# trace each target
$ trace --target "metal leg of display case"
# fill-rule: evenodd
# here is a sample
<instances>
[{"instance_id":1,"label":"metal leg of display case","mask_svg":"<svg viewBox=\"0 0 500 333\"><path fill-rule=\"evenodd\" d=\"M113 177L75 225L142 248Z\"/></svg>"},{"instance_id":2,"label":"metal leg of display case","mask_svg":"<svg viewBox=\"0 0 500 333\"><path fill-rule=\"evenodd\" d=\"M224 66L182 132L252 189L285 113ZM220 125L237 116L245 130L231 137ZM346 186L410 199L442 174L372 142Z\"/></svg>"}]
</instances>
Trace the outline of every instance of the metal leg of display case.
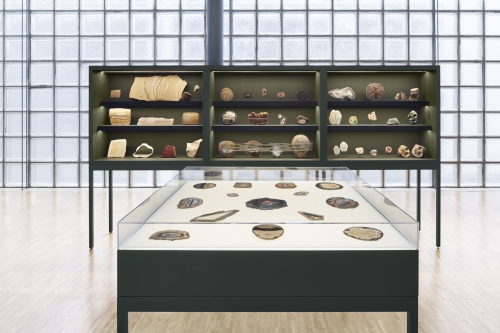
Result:
<instances>
[{"instance_id":1,"label":"metal leg of display case","mask_svg":"<svg viewBox=\"0 0 500 333\"><path fill-rule=\"evenodd\" d=\"M109 170L108 193L109 199L108 197L109 204L108 202L109 210L109 233L113 232L113 183L112 170Z\"/></svg>"},{"instance_id":2,"label":"metal leg of display case","mask_svg":"<svg viewBox=\"0 0 500 333\"><path fill-rule=\"evenodd\" d=\"M92 168L89 167L89 202L88 206L89 210L89 248L93 250L94 244L94 213L93 209L94 197L94 191L93 184L94 186L93 176L93 172Z\"/></svg>"},{"instance_id":3,"label":"metal leg of display case","mask_svg":"<svg viewBox=\"0 0 500 333\"><path fill-rule=\"evenodd\" d=\"M435 176L436 198L436 245L438 249L440 248L441 244L441 171L439 167L436 170Z\"/></svg>"},{"instance_id":4,"label":"metal leg of display case","mask_svg":"<svg viewBox=\"0 0 500 333\"><path fill-rule=\"evenodd\" d=\"M417 212L416 219L419 223L419 232L421 229L421 171L419 168L417 171L416 169L417 175L417 180L416 178L417 186Z\"/></svg>"}]
</instances>

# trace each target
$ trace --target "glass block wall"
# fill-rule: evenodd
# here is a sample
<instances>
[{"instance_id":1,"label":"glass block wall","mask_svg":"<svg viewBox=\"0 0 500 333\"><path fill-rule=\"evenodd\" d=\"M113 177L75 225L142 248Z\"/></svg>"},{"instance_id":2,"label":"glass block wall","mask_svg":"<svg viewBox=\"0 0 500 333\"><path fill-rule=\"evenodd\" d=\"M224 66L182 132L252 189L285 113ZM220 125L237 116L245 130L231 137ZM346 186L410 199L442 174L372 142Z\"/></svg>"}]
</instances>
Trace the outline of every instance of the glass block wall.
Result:
<instances>
[{"instance_id":1,"label":"glass block wall","mask_svg":"<svg viewBox=\"0 0 500 333\"><path fill-rule=\"evenodd\" d=\"M224 61L226 65L395 65L440 64L442 69L442 185L452 187L500 186L500 99L495 98L500 92L500 26L500 0L225 0L224 25ZM87 68L91 65L162 65L205 64L205 0L0 0L1 57L0 132L0 186L69 187L88 186L88 108L86 104L88 93ZM155 186L169 179L171 172L135 171L114 171L114 186ZM375 186L413 186L416 178L415 172L401 171L358 171L362 177ZM95 172L96 186L106 186L106 176L104 172ZM428 186L432 185L432 173L424 170L421 181Z\"/></svg>"}]
</instances>

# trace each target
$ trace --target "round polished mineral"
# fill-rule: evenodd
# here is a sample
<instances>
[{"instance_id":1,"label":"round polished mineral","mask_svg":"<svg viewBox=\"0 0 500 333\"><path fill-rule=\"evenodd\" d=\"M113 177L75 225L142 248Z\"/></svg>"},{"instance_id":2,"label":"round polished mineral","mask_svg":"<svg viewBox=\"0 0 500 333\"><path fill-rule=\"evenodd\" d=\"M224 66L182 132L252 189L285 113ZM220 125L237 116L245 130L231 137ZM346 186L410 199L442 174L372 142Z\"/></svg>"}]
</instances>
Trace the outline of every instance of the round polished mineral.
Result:
<instances>
[{"instance_id":1,"label":"round polished mineral","mask_svg":"<svg viewBox=\"0 0 500 333\"><path fill-rule=\"evenodd\" d=\"M284 229L280 226L272 224L262 224L253 227L251 231L255 234L254 235L261 239L268 240L273 240L278 238L282 236L284 232Z\"/></svg>"}]
</instances>

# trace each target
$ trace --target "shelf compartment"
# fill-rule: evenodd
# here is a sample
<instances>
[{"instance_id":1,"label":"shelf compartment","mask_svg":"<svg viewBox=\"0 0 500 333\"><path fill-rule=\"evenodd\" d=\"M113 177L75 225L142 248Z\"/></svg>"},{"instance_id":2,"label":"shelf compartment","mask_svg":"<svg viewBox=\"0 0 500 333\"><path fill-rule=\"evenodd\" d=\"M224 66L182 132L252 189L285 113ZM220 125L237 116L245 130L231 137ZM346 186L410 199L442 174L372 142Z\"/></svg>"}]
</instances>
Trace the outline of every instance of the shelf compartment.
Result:
<instances>
[{"instance_id":1,"label":"shelf compartment","mask_svg":"<svg viewBox=\"0 0 500 333\"><path fill-rule=\"evenodd\" d=\"M379 124L381 125L373 124L363 124L351 125L344 124L340 125L328 125L328 132L349 131L417 131L432 130L432 126L423 124L409 125L393 125Z\"/></svg>"},{"instance_id":2,"label":"shelf compartment","mask_svg":"<svg viewBox=\"0 0 500 333\"><path fill-rule=\"evenodd\" d=\"M202 107L202 101L101 101L100 106L112 108L122 108L155 107L184 107L182 108L190 107L194 108L198 107Z\"/></svg>"},{"instance_id":3,"label":"shelf compartment","mask_svg":"<svg viewBox=\"0 0 500 333\"><path fill-rule=\"evenodd\" d=\"M147 126L129 125L123 126L103 125L99 125L98 128L99 131L110 132L161 132L184 131L202 131L203 127L202 125L180 125L158 126Z\"/></svg>"},{"instance_id":4,"label":"shelf compartment","mask_svg":"<svg viewBox=\"0 0 500 333\"><path fill-rule=\"evenodd\" d=\"M143 158L136 158L132 156L128 156L121 158L110 158L106 157L95 159L94 162L98 162L100 163L104 162L109 163L125 163L123 162L132 163L141 163L160 162L164 162L166 163L178 161L186 162L190 161L191 162L201 162L203 159L203 157L199 157L191 158L187 156L180 156L173 158L162 158L157 155L153 157Z\"/></svg>"},{"instance_id":5,"label":"shelf compartment","mask_svg":"<svg viewBox=\"0 0 500 333\"><path fill-rule=\"evenodd\" d=\"M272 131L293 132L316 131L318 130L318 125L271 125L212 125L212 130L215 132L231 132L244 131L248 132L263 131Z\"/></svg>"},{"instance_id":6,"label":"shelf compartment","mask_svg":"<svg viewBox=\"0 0 500 333\"><path fill-rule=\"evenodd\" d=\"M429 106L429 101L328 101L327 104L329 108L332 107L384 107L405 108L420 107L425 106Z\"/></svg>"},{"instance_id":7,"label":"shelf compartment","mask_svg":"<svg viewBox=\"0 0 500 333\"><path fill-rule=\"evenodd\" d=\"M223 106L232 107L314 107L318 106L318 101L213 101L211 105L218 107L225 107Z\"/></svg>"}]
</instances>

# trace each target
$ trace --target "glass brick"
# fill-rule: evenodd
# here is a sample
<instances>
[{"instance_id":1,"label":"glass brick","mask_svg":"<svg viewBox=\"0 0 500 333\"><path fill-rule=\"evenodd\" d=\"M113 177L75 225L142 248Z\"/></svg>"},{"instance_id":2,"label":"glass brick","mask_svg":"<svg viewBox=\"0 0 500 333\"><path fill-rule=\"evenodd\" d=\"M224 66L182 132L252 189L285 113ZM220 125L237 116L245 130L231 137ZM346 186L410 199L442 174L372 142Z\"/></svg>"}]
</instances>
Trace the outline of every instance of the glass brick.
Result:
<instances>
[{"instance_id":1,"label":"glass brick","mask_svg":"<svg viewBox=\"0 0 500 333\"><path fill-rule=\"evenodd\" d=\"M359 60L382 60L382 38L359 38Z\"/></svg>"},{"instance_id":2,"label":"glass brick","mask_svg":"<svg viewBox=\"0 0 500 333\"><path fill-rule=\"evenodd\" d=\"M308 35L332 35L332 12L310 12L308 22L309 22ZM260 21L259 24L260 26Z\"/></svg>"},{"instance_id":3,"label":"glass brick","mask_svg":"<svg viewBox=\"0 0 500 333\"><path fill-rule=\"evenodd\" d=\"M332 60L332 41L330 37L309 37L308 58L310 60Z\"/></svg>"},{"instance_id":4,"label":"glass brick","mask_svg":"<svg viewBox=\"0 0 500 333\"><path fill-rule=\"evenodd\" d=\"M481 64L475 63L462 63L461 66L461 85L482 85L482 81L483 77L482 72L482 68Z\"/></svg>"},{"instance_id":5,"label":"glass brick","mask_svg":"<svg viewBox=\"0 0 500 333\"><path fill-rule=\"evenodd\" d=\"M27 90L20 88L8 87L6 88L5 89L5 101L4 110L7 111L23 111L23 93Z\"/></svg>"},{"instance_id":6,"label":"glass brick","mask_svg":"<svg viewBox=\"0 0 500 333\"><path fill-rule=\"evenodd\" d=\"M437 9L440 10L457 10L458 8L458 0L440 0L438 1L437 2Z\"/></svg>"},{"instance_id":7,"label":"glass brick","mask_svg":"<svg viewBox=\"0 0 500 333\"><path fill-rule=\"evenodd\" d=\"M444 136L457 136L458 134L458 114L456 113L442 113L441 116L441 135Z\"/></svg>"},{"instance_id":8,"label":"glass brick","mask_svg":"<svg viewBox=\"0 0 500 333\"><path fill-rule=\"evenodd\" d=\"M446 187L456 187L458 183L457 182L457 166L454 164L441 164L441 186Z\"/></svg>"},{"instance_id":9,"label":"glass brick","mask_svg":"<svg viewBox=\"0 0 500 333\"><path fill-rule=\"evenodd\" d=\"M129 60L129 37L107 37L106 40L106 61L114 61Z\"/></svg>"},{"instance_id":10,"label":"glass brick","mask_svg":"<svg viewBox=\"0 0 500 333\"><path fill-rule=\"evenodd\" d=\"M132 0L131 3L131 9L134 10L153 10L154 8L154 0Z\"/></svg>"},{"instance_id":11,"label":"glass brick","mask_svg":"<svg viewBox=\"0 0 500 333\"><path fill-rule=\"evenodd\" d=\"M78 101L79 89L77 88L55 88L55 111L78 111L79 109Z\"/></svg>"},{"instance_id":12,"label":"glass brick","mask_svg":"<svg viewBox=\"0 0 500 333\"><path fill-rule=\"evenodd\" d=\"M420 182L422 187L433 187L433 170L421 170L421 177ZM415 187L417 186L417 171L415 170L410 170L410 186Z\"/></svg>"},{"instance_id":13,"label":"glass brick","mask_svg":"<svg viewBox=\"0 0 500 333\"><path fill-rule=\"evenodd\" d=\"M55 41L55 45L56 49L55 52L56 60L71 60L78 61L78 37L56 37Z\"/></svg>"},{"instance_id":14,"label":"glass brick","mask_svg":"<svg viewBox=\"0 0 500 333\"><path fill-rule=\"evenodd\" d=\"M77 13L61 12L56 12L55 23L56 35L78 35L79 31L79 16Z\"/></svg>"},{"instance_id":15,"label":"glass brick","mask_svg":"<svg viewBox=\"0 0 500 333\"><path fill-rule=\"evenodd\" d=\"M106 14L106 34L111 35L127 35L129 32L129 17L128 13L116 12L110 12Z\"/></svg>"},{"instance_id":16,"label":"glass brick","mask_svg":"<svg viewBox=\"0 0 500 333\"><path fill-rule=\"evenodd\" d=\"M104 14L96 12L84 12L80 14L80 31L81 35L102 35L104 32Z\"/></svg>"},{"instance_id":17,"label":"glass brick","mask_svg":"<svg viewBox=\"0 0 500 333\"><path fill-rule=\"evenodd\" d=\"M306 35L306 14L303 12L284 12L283 15L283 35Z\"/></svg>"},{"instance_id":18,"label":"glass brick","mask_svg":"<svg viewBox=\"0 0 500 333\"><path fill-rule=\"evenodd\" d=\"M271 34L273 35L277 35L281 34L281 20L280 13L274 12L262 12L258 14L258 35L267 35Z\"/></svg>"},{"instance_id":19,"label":"glass brick","mask_svg":"<svg viewBox=\"0 0 500 333\"><path fill-rule=\"evenodd\" d=\"M223 40L223 60L226 61L230 60L230 42L229 37L224 37ZM224 63L225 67L227 65L231 65L228 63L229 64Z\"/></svg>"},{"instance_id":20,"label":"glass brick","mask_svg":"<svg viewBox=\"0 0 500 333\"><path fill-rule=\"evenodd\" d=\"M500 3L496 0L484 0L484 6L485 10L500 10Z\"/></svg>"},{"instance_id":21,"label":"glass brick","mask_svg":"<svg viewBox=\"0 0 500 333\"><path fill-rule=\"evenodd\" d=\"M500 138L500 114L498 113L494 113L492 114L486 114L486 120L485 122L486 126L485 135L488 136L499 136Z\"/></svg>"},{"instance_id":22,"label":"glass brick","mask_svg":"<svg viewBox=\"0 0 500 333\"><path fill-rule=\"evenodd\" d=\"M79 143L77 138L72 139L68 138L56 138L55 141L55 160L61 162L67 162L78 161L79 153Z\"/></svg>"},{"instance_id":23,"label":"glass brick","mask_svg":"<svg viewBox=\"0 0 500 333\"><path fill-rule=\"evenodd\" d=\"M72 163L56 163L56 187L78 187L78 164Z\"/></svg>"},{"instance_id":24,"label":"glass brick","mask_svg":"<svg viewBox=\"0 0 500 333\"><path fill-rule=\"evenodd\" d=\"M52 136L54 131L53 130L53 113L46 113L38 112L36 113L31 113L30 118L30 134L33 136Z\"/></svg>"},{"instance_id":25,"label":"glass brick","mask_svg":"<svg viewBox=\"0 0 500 333\"><path fill-rule=\"evenodd\" d=\"M459 0L460 4L460 10L482 10L483 8L483 0Z\"/></svg>"},{"instance_id":26,"label":"glass brick","mask_svg":"<svg viewBox=\"0 0 500 333\"><path fill-rule=\"evenodd\" d=\"M385 60L397 60L401 61L408 60L408 56L407 51L408 50L407 43L407 38L385 38L384 41L385 44L384 49L384 54Z\"/></svg>"},{"instance_id":27,"label":"glass brick","mask_svg":"<svg viewBox=\"0 0 500 333\"><path fill-rule=\"evenodd\" d=\"M334 38L334 45L333 49L334 53L334 60L357 60L357 38L352 38L346 37L348 38Z\"/></svg>"},{"instance_id":28,"label":"glass brick","mask_svg":"<svg viewBox=\"0 0 500 333\"><path fill-rule=\"evenodd\" d=\"M128 10L129 8L129 0L105 0L105 6L106 10Z\"/></svg>"},{"instance_id":29,"label":"glass brick","mask_svg":"<svg viewBox=\"0 0 500 333\"><path fill-rule=\"evenodd\" d=\"M488 86L500 86L500 63L486 63L485 66L485 73L486 75L485 80L485 84Z\"/></svg>"},{"instance_id":30,"label":"glass brick","mask_svg":"<svg viewBox=\"0 0 500 333\"><path fill-rule=\"evenodd\" d=\"M232 9L235 10L254 10L256 5L256 1L240 0L232 0Z\"/></svg>"},{"instance_id":31,"label":"glass brick","mask_svg":"<svg viewBox=\"0 0 500 333\"><path fill-rule=\"evenodd\" d=\"M441 160L444 161L456 161L457 159L457 139L442 139L441 142Z\"/></svg>"},{"instance_id":32,"label":"glass brick","mask_svg":"<svg viewBox=\"0 0 500 333\"><path fill-rule=\"evenodd\" d=\"M306 43L306 38L302 37L290 37L286 38L283 38L283 60L306 60L306 52L307 48Z\"/></svg>"},{"instance_id":33,"label":"glass brick","mask_svg":"<svg viewBox=\"0 0 500 333\"><path fill-rule=\"evenodd\" d=\"M49 163L34 163L30 164L31 172L31 186L36 187L53 187L53 164Z\"/></svg>"},{"instance_id":34,"label":"glass brick","mask_svg":"<svg viewBox=\"0 0 500 333\"><path fill-rule=\"evenodd\" d=\"M5 12L5 35L19 35L26 34L27 28L27 23L26 14L19 12Z\"/></svg>"},{"instance_id":35,"label":"glass brick","mask_svg":"<svg viewBox=\"0 0 500 333\"><path fill-rule=\"evenodd\" d=\"M24 159L24 155L27 151L26 146L26 139L16 138L4 138L5 147L4 156L4 162L19 162Z\"/></svg>"},{"instance_id":36,"label":"glass brick","mask_svg":"<svg viewBox=\"0 0 500 333\"><path fill-rule=\"evenodd\" d=\"M482 38L461 38L460 45L460 60L482 60L483 53L482 52L482 42L483 42Z\"/></svg>"},{"instance_id":37,"label":"glass brick","mask_svg":"<svg viewBox=\"0 0 500 333\"><path fill-rule=\"evenodd\" d=\"M78 136L79 128L79 114L63 113L56 113L56 119L55 128L56 128L55 132L56 136Z\"/></svg>"},{"instance_id":38,"label":"glass brick","mask_svg":"<svg viewBox=\"0 0 500 333\"><path fill-rule=\"evenodd\" d=\"M82 63L80 69L80 84L83 86L88 86L89 82L89 67L92 66L101 66L104 64L100 62L96 62L94 63Z\"/></svg>"},{"instance_id":39,"label":"glass brick","mask_svg":"<svg viewBox=\"0 0 500 333\"><path fill-rule=\"evenodd\" d=\"M53 17L53 13L49 12L35 12L31 14L31 27L30 25L32 35L51 35L54 33L53 26L54 28Z\"/></svg>"},{"instance_id":40,"label":"glass brick","mask_svg":"<svg viewBox=\"0 0 500 333\"><path fill-rule=\"evenodd\" d=\"M18 163L5 163L5 187L17 187L26 186L25 165Z\"/></svg>"},{"instance_id":41,"label":"glass brick","mask_svg":"<svg viewBox=\"0 0 500 333\"><path fill-rule=\"evenodd\" d=\"M86 163L80 163L80 177L81 181L80 186L83 187L88 187L88 181L89 171L88 164ZM94 186L97 187L104 187L104 171L98 170L100 171L93 171Z\"/></svg>"},{"instance_id":42,"label":"glass brick","mask_svg":"<svg viewBox=\"0 0 500 333\"><path fill-rule=\"evenodd\" d=\"M483 88L460 88L460 105L461 111L482 111L483 107L483 101L482 103L483 93Z\"/></svg>"},{"instance_id":43,"label":"glass brick","mask_svg":"<svg viewBox=\"0 0 500 333\"><path fill-rule=\"evenodd\" d=\"M458 92L457 88L441 88L441 107L442 111L457 111L458 109Z\"/></svg>"},{"instance_id":44,"label":"glass brick","mask_svg":"<svg viewBox=\"0 0 500 333\"><path fill-rule=\"evenodd\" d=\"M383 186L382 185L382 171L380 170L360 170L359 173L359 177L372 186L377 187Z\"/></svg>"},{"instance_id":45,"label":"glass brick","mask_svg":"<svg viewBox=\"0 0 500 333\"><path fill-rule=\"evenodd\" d=\"M405 0L384 0L384 9L387 10L406 10L407 8L407 1Z\"/></svg>"},{"instance_id":46,"label":"glass brick","mask_svg":"<svg viewBox=\"0 0 500 333\"><path fill-rule=\"evenodd\" d=\"M478 186L482 186L482 164L461 164L460 169L460 187Z\"/></svg>"},{"instance_id":47,"label":"glass brick","mask_svg":"<svg viewBox=\"0 0 500 333\"><path fill-rule=\"evenodd\" d=\"M26 84L26 65L22 63L18 62L20 63L5 63L5 84L8 85L17 85L17 86L21 85Z\"/></svg>"},{"instance_id":48,"label":"glass brick","mask_svg":"<svg viewBox=\"0 0 500 333\"><path fill-rule=\"evenodd\" d=\"M251 37L234 37L232 44L233 45L232 52L233 52L232 57L233 60L255 60L255 51L256 47L255 42L255 38Z\"/></svg>"},{"instance_id":49,"label":"glass brick","mask_svg":"<svg viewBox=\"0 0 500 333\"><path fill-rule=\"evenodd\" d=\"M258 9L261 10L279 10L281 7L281 0L258 0Z\"/></svg>"},{"instance_id":50,"label":"glass brick","mask_svg":"<svg viewBox=\"0 0 500 333\"><path fill-rule=\"evenodd\" d=\"M330 0L309 0L307 1L308 5L308 9L313 10L328 10L332 9L332 1Z\"/></svg>"},{"instance_id":51,"label":"glass brick","mask_svg":"<svg viewBox=\"0 0 500 333\"><path fill-rule=\"evenodd\" d=\"M31 60L37 61L38 60L53 60L53 38L40 37L38 38L31 38Z\"/></svg>"},{"instance_id":52,"label":"glass brick","mask_svg":"<svg viewBox=\"0 0 500 333\"><path fill-rule=\"evenodd\" d=\"M500 50L500 38L486 38L485 41L485 60L500 60L500 52L497 51Z\"/></svg>"},{"instance_id":53,"label":"glass brick","mask_svg":"<svg viewBox=\"0 0 500 333\"><path fill-rule=\"evenodd\" d=\"M177 172L176 171L166 170L157 170L156 173L156 181L157 181L156 185L158 186L162 186L164 185L171 180L177 175Z\"/></svg>"},{"instance_id":54,"label":"glass brick","mask_svg":"<svg viewBox=\"0 0 500 333\"><path fill-rule=\"evenodd\" d=\"M53 162L53 138L33 138L31 140L30 157L31 161L36 162Z\"/></svg>"},{"instance_id":55,"label":"glass brick","mask_svg":"<svg viewBox=\"0 0 500 333\"><path fill-rule=\"evenodd\" d=\"M9 61L10 60L16 61L20 61L21 59L26 60L27 50L27 42L26 38L21 38L13 37L11 38L5 38L5 60Z\"/></svg>"},{"instance_id":56,"label":"glass brick","mask_svg":"<svg viewBox=\"0 0 500 333\"><path fill-rule=\"evenodd\" d=\"M359 8L359 9L368 10L378 10L382 9L382 0L358 0Z\"/></svg>"},{"instance_id":57,"label":"glass brick","mask_svg":"<svg viewBox=\"0 0 500 333\"><path fill-rule=\"evenodd\" d=\"M80 136L84 136L85 137L89 136L89 117L88 113L80 113Z\"/></svg>"},{"instance_id":58,"label":"glass brick","mask_svg":"<svg viewBox=\"0 0 500 333\"><path fill-rule=\"evenodd\" d=\"M4 116L5 118L5 136L21 136L27 134L26 121L23 114L19 112L5 112Z\"/></svg>"},{"instance_id":59,"label":"glass brick","mask_svg":"<svg viewBox=\"0 0 500 333\"><path fill-rule=\"evenodd\" d=\"M439 63L441 72L440 74L441 80L441 85L457 85L458 83L458 67L457 63Z\"/></svg>"},{"instance_id":60,"label":"glass brick","mask_svg":"<svg viewBox=\"0 0 500 333\"><path fill-rule=\"evenodd\" d=\"M154 179L154 171L138 171L134 170L130 172L131 184L132 187L151 187L155 185L153 183Z\"/></svg>"},{"instance_id":61,"label":"glass brick","mask_svg":"<svg viewBox=\"0 0 500 333\"><path fill-rule=\"evenodd\" d=\"M355 35L357 32L357 17L356 13L351 12L341 13L334 13L334 35Z\"/></svg>"},{"instance_id":62,"label":"glass brick","mask_svg":"<svg viewBox=\"0 0 500 333\"><path fill-rule=\"evenodd\" d=\"M283 4L283 9L288 10L306 9L306 0L282 0Z\"/></svg>"},{"instance_id":63,"label":"glass brick","mask_svg":"<svg viewBox=\"0 0 500 333\"><path fill-rule=\"evenodd\" d=\"M129 171L119 171L115 170L113 173L113 187L129 187ZM108 178L109 174L107 172L105 175L105 184L106 188L109 184L108 182Z\"/></svg>"},{"instance_id":64,"label":"glass brick","mask_svg":"<svg viewBox=\"0 0 500 333\"><path fill-rule=\"evenodd\" d=\"M53 0L31 0L30 3L30 9L33 10L50 10L54 9L54 5Z\"/></svg>"},{"instance_id":65,"label":"glass brick","mask_svg":"<svg viewBox=\"0 0 500 333\"><path fill-rule=\"evenodd\" d=\"M38 88L36 89L31 89L31 96L30 107L32 111L53 111L53 88Z\"/></svg>"},{"instance_id":66,"label":"glass brick","mask_svg":"<svg viewBox=\"0 0 500 333\"><path fill-rule=\"evenodd\" d=\"M64 85L77 86L79 82L79 67L78 63L56 63L56 85Z\"/></svg>"},{"instance_id":67,"label":"glass brick","mask_svg":"<svg viewBox=\"0 0 500 333\"><path fill-rule=\"evenodd\" d=\"M180 5L179 0L156 0L156 7L157 9L166 10L176 10L180 9Z\"/></svg>"},{"instance_id":68,"label":"glass brick","mask_svg":"<svg viewBox=\"0 0 500 333\"><path fill-rule=\"evenodd\" d=\"M499 162L500 160L500 139L486 139L485 153L485 157L486 161L491 162Z\"/></svg>"},{"instance_id":69,"label":"glass brick","mask_svg":"<svg viewBox=\"0 0 500 333\"><path fill-rule=\"evenodd\" d=\"M88 111L89 109L89 88L85 87L86 88L80 88L80 111Z\"/></svg>"},{"instance_id":70,"label":"glass brick","mask_svg":"<svg viewBox=\"0 0 500 333\"><path fill-rule=\"evenodd\" d=\"M233 14L233 35L254 35L256 27L255 17L255 13L251 12L243 12L239 13L237 12Z\"/></svg>"},{"instance_id":71,"label":"glass brick","mask_svg":"<svg viewBox=\"0 0 500 333\"><path fill-rule=\"evenodd\" d=\"M457 13L438 13L437 31L438 35L456 35L458 34L457 27Z\"/></svg>"},{"instance_id":72,"label":"glass brick","mask_svg":"<svg viewBox=\"0 0 500 333\"><path fill-rule=\"evenodd\" d=\"M460 139L460 161L481 161L483 156L483 139L478 139L469 138L465 139Z\"/></svg>"},{"instance_id":73,"label":"glass brick","mask_svg":"<svg viewBox=\"0 0 500 333\"><path fill-rule=\"evenodd\" d=\"M89 150L88 148L89 144L88 139L80 139L80 161L84 162L88 162L89 160Z\"/></svg>"},{"instance_id":74,"label":"glass brick","mask_svg":"<svg viewBox=\"0 0 500 333\"><path fill-rule=\"evenodd\" d=\"M409 26L411 35L432 35L432 13L410 13L410 19Z\"/></svg>"},{"instance_id":75,"label":"glass brick","mask_svg":"<svg viewBox=\"0 0 500 333\"><path fill-rule=\"evenodd\" d=\"M460 14L460 35L481 35L483 30L482 13L470 13L464 12Z\"/></svg>"},{"instance_id":76,"label":"glass brick","mask_svg":"<svg viewBox=\"0 0 500 333\"><path fill-rule=\"evenodd\" d=\"M418 61L427 60L432 60L432 39L423 37L411 37L410 40L410 60Z\"/></svg>"},{"instance_id":77,"label":"glass brick","mask_svg":"<svg viewBox=\"0 0 500 333\"><path fill-rule=\"evenodd\" d=\"M485 164L485 182L486 187L490 186L492 187L496 187L500 186L500 164L493 164L487 163L489 164Z\"/></svg>"},{"instance_id":78,"label":"glass brick","mask_svg":"<svg viewBox=\"0 0 500 333\"><path fill-rule=\"evenodd\" d=\"M483 118L482 114L470 113L471 114L463 113L460 116L460 129L461 133L459 134L463 137L470 136L483 136Z\"/></svg>"},{"instance_id":79,"label":"glass brick","mask_svg":"<svg viewBox=\"0 0 500 333\"><path fill-rule=\"evenodd\" d=\"M384 21L384 33L387 35L407 35L407 13L386 13Z\"/></svg>"},{"instance_id":80,"label":"glass brick","mask_svg":"<svg viewBox=\"0 0 500 333\"><path fill-rule=\"evenodd\" d=\"M164 13L157 13L157 29L156 33L160 35L178 35L180 32L180 24L179 13L175 12L168 12Z\"/></svg>"},{"instance_id":81,"label":"glass brick","mask_svg":"<svg viewBox=\"0 0 500 333\"><path fill-rule=\"evenodd\" d=\"M103 60L104 52L104 43L103 38L82 37L80 40L81 44L81 56L82 60Z\"/></svg>"},{"instance_id":82,"label":"glass brick","mask_svg":"<svg viewBox=\"0 0 500 333\"><path fill-rule=\"evenodd\" d=\"M182 0L181 3L181 9L186 10L204 10L205 8L205 0Z\"/></svg>"},{"instance_id":83,"label":"glass brick","mask_svg":"<svg viewBox=\"0 0 500 333\"><path fill-rule=\"evenodd\" d=\"M55 6L56 10L78 10L79 8L79 0L55 0Z\"/></svg>"},{"instance_id":84,"label":"glass brick","mask_svg":"<svg viewBox=\"0 0 500 333\"><path fill-rule=\"evenodd\" d=\"M157 38L157 60L179 60L179 38Z\"/></svg>"},{"instance_id":85,"label":"glass brick","mask_svg":"<svg viewBox=\"0 0 500 333\"><path fill-rule=\"evenodd\" d=\"M258 37L258 61L281 60L281 38L277 37Z\"/></svg>"},{"instance_id":86,"label":"glass brick","mask_svg":"<svg viewBox=\"0 0 500 333\"><path fill-rule=\"evenodd\" d=\"M485 35L493 35L497 36L500 35L500 26L499 22L500 18L500 13L486 13L485 16Z\"/></svg>"},{"instance_id":87,"label":"glass brick","mask_svg":"<svg viewBox=\"0 0 500 333\"><path fill-rule=\"evenodd\" d=\"M382 35L382 17L380 13L368 12L370 13L363 13L363 12L359 14L359 35Z\"/></svg>"},{"instance_id":88,"label":"glass brick","mask_svg":"<svg viewBox=\"0 0 500 333\"><path fill-rule=\"evenodd\" d=\"M385 183L386 187L403 187L407 185L407 171L405 170L386 170L385 173Z\"/></svg>"},{"instance_id":89,"label":"glass brick","mask_svg":"<svg viewBox=\"0 0 500 333\"><path fill-rule=\"evenodd\" d=\"M205 41L203 37L183 37L181 42L182 44L182 49L181 56L184 61L188 60L192 60L205 61ZM252 51L255 57L255 42L253 45L253 51ZM234 44L233 42L233 47L238 47Z\"/></svg>"},{"instance_id":90,"label":"glass brick","mask_svg":"<svg viewBox=\"0 0 500 333\"><path fill-rule=\"evenodd\" d=\"M334 10L353 10L357 9L357 1L355 0L334 0Z\"/></svg>"},{"instance_id":91,"label":"glass brick","mask_svg":"<svg viewBox=\"0 0 500 333\"><path fill-rule=\"evenodd\" d=\"M230 31L230 23L229 12L224 12L223 15L223 34L224 36L229 35Z\"/></svg>"},{"instance_id":92,"label":"glass brick","mask_svg":"<svg viewBox=\"0 0 500 333\"><path fill-rule=\"evenodd\" d=\"M83 10L103 10L104 8L104 0L80 0L80 9Z\"/></svg>"},{"instance_id":93,"label":"glass brick","mask_svg":"<svg viewBox=\"0 0 500 333\"><path fill-rule=\"evenodd\" d=\"M457 38L444 38L440 37L442 38L438 38L438 59L441 60L457 60L458 54L457 49L458 51L458 42Z\"/></svg>"},{"instance_id":94,"label":"glass brick","mask_svg":"<svg viewBox=\"0 0 500 333\"><path fill-rule=\"evenodd\" d=\"M137 13L132 13L131 22L131 35L152 35L154 26L153 19L153 13L146 13L141 12Z\"/></svg>"}]
</instances>

